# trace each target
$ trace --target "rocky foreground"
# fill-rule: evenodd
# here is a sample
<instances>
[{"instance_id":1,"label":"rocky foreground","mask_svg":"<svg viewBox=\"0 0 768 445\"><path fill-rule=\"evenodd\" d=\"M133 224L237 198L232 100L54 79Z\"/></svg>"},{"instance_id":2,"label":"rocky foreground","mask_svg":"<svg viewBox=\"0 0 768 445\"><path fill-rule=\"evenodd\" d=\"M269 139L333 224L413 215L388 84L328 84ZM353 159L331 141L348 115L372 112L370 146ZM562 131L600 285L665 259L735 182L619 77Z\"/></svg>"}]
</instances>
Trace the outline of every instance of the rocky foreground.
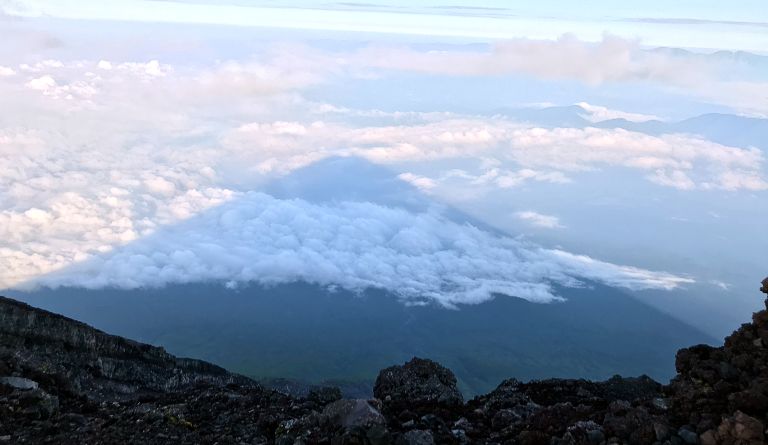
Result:
<instances>
[{"instance_id":1,"label":"rocky foreground","mask_svg":"<svg viewBox=\"0 0 768 445\"><path fill-rule=\"evenodd\" d=\"M374 399L343 399L336 388L317 389L298 399L263 387L249 379L201 361L173 357L162 349L109 335L81 323L0 296L0 443L122 444L312 444L502 444L703 444L755 445L766 443L768 419L768 309L754 314L752 322L743 325L719 347L700 345L678 351L676 359L677 376L665 387L647 377L629 378L615 377L604 382L562 379L526 382L508 379L488 394L464 401L451 371L434 362L416 358L403 365L381 370L374 388ZM768 293L768 279L764 280L762 291Z\"/></svg>"}]
</instances>

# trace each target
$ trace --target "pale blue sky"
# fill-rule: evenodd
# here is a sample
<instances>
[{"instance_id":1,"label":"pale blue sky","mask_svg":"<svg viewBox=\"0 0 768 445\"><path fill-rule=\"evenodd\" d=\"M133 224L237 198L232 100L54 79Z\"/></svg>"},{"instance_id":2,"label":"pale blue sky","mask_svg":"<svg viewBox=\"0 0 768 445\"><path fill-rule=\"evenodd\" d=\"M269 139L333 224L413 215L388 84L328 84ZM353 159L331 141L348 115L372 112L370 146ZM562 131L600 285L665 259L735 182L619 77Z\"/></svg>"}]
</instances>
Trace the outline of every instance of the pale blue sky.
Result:
<instances>
[{"instance_id":1,"label":"pale blue sky","mask_svg":"<svg viewBox=\"0 0 768 445\"><path fill-rule=\"evenodd\" d=\"M82 0L65 2L54 0L13 0L0 3L7 13L25 16L48 16L71 19L150 21L276 27L282 28L393 33L438 36L479 40L518 38L551 39L566 33L574 33L581 39L591 41L601 39L604 33L639 39L646 45L691 48L741 50L764 53L768 47L768 8L763 0L742 0L737 2L707 1L682 1L672 2L657 0L622 2L591 0L579 2L548 0L533 2L489 0L479 1L436 0L357 2L238 0L216 2L209 0L164 1L154 0Z\"/></svg>"}]
</instances>

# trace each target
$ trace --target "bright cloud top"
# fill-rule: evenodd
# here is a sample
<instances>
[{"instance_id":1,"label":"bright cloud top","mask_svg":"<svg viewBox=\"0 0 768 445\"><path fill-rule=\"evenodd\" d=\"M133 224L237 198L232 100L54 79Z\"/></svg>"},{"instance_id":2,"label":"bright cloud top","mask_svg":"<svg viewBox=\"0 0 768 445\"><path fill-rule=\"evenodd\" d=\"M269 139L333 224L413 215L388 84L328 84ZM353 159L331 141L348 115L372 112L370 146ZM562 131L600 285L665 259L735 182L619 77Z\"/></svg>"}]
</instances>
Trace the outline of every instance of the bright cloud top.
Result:
<instances>
[{"instance_id":1,"label":"bright cloud top","mask_svg":"<svg viewBox=\"0 0 768 445\"><path fill-rule=\"evenodd\" d=\"M565 228L560 222L559 218L555 216L542 214L534 211L519 211L514 214L517 218L534 226L551 229Z\"/></svg>"},{"instance_id":2,"label":"bright cloud top","mask_svg":"<svg viewBox=\"0 0 768 445\"><path fill-rule=\"evenodd\" d=\"M762 174L764 154L756 148L745 149L726 146L686 135L671 135L653 136L620 129L580 128L543 128L527 126L507 119L448 116L408 125L353 127L325 121L251 123L239 127L224 138L223 144L236 152L255 148L252 160L262 172L290 170L327 156L360 156L377 163L395 164L408 162L481 158L495 165L476 177L456 169L446 174L450 177L470 179L473 184L494 183L503 189L534 180L563 183L569 181L565 173L612 167L623 167L636 170L654 183L679 189L766 190L768 185ZM434 187L434 182L429 178L418 178L421 186ZM409 181L417 180L415 176L403 176Z\"/></svg>"},{"instance_id":3,"label":"bright cloud top","mask_svg":"<svg viewBox=\"0 0 768 445\"><path fill-rule=\"evenodd\" d=\"M598 122L615 119L623 119L632 122L645 122L653 120L661 120L657 116L638 113L632 113L619 110L613 110L606 107L598 106L583 102L576 104L585 111L584 117L591 122Z\"/></svg>"},{"instance_id":4,"label":"bright cloud top","mask_svg":"<svg viewBox=\"0 0 768 445\"><path fill-rule=\"evenodd\" d=\"M557 250L548 250L517 240L495 236L469 225L455 223L434 212L415 213L365 202L348 202L335 205L319 205L300 200L279 200L261 193L248 193L176 226L167 227L147 238L36 280L33 284L131 288L203 281L220 281L230 284L255 282L267 285L301 280L322 285L340 285L353 291L371 287L389 289L407 302L434 301L447 306L482 303L497 294L513 295L534 302L548 302L559 299L552 285L578 286L584 280L593 280L630 289L673 288L693 280L673 275L611 264Z\"/></svg>"}]
</instances>

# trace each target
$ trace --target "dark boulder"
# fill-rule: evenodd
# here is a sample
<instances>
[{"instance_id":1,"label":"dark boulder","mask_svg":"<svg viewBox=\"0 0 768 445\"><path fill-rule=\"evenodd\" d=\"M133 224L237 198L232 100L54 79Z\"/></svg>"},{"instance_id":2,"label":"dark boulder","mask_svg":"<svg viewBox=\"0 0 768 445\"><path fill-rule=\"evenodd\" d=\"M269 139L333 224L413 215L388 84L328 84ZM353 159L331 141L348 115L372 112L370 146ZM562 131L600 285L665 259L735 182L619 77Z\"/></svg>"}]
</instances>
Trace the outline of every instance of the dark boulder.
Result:
<instances>
[{"instance_id":1,"label":"dark boulder","mask_svg":"<svg viewBox=\"0 0 768 445\"><path fill-rule=\"evenodd\" d=\"M717 435L716 429L725 418L735 418L737 411L742 416L752 416L762 423L768 422L768 345L762 340L768 333L768 311L763 310L753 314L752 323L746 323L726 338L723 346L698 345L679 350L676 357L677 375L666 389L671 403L670 409L673 423L695 425L696 432L700 435L707 433L706 438ZM762 281L762 291L768 293L768 279Z\"/></svg>"},{"instance_id":2,"label":"dark boulder","mask_svg":"<svg viewBox=\"0 0 768 445\"><path fill-rule=\"evenodd\" d=\"M457 387L457 381L454 375L450 370L431 360L418 358L413 359L401 366L393 366L380 371L374 386L374 396L383 401L385 405L424 406L460 406L463 402L463 398Z\"/></svg>"},{"instance_id":3,"label":"dark boulder","mask_svg":"<svg viewBox=\"0 0 768 445\"><path fill-rule=\"evenodd\" d=\"M382 425L386 423L385 418L375 406L369 401L361 399L349 399L345 400L338 400L326 406L321 415L322 422L327 422L335 426L343 428L370 427L376 425Z\"/></svg>"},{"instance_id":4,"label":"dark boulder","mask_svg":"<svg viewBox=\"0 0 768 445\"><path fill-rule=\"evenodd\" d=\"M336 401L342 399L342 393L340 389L336 387L320 387L315 389L310 390L307 396L308 400L321 406L323 406Z\"/></svg>"}]
</instances>

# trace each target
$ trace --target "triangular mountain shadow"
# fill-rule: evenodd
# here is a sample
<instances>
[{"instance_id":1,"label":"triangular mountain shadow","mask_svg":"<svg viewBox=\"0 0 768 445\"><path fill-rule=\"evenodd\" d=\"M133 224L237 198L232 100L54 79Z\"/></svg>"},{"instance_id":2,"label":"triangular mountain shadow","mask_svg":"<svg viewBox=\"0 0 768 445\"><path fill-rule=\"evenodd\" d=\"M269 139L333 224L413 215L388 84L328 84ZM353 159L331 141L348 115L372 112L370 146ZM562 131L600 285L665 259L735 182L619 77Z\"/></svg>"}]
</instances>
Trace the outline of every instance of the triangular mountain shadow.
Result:
<instances>
[{"instance_id":1,"label":"triangular mountain shadow","mask_svg":"<svg viewBox=\"0 0 768 445\"><path fill-rule=\"evenodd\" d=\"M402 208L415 212L424 212L431 208L438 208L442 215L454 222L469 224L482 230L501 236L510 236L506 232L488 223L473 217L450 205L438 201L407 182L398 178L396 174L387 168L358 157L332 157L314 163L293 172L265 186L263 191L277 198L284 199L298 198L314 203L327 203L349 201L357 201L370 202L385 206Z\"/></svg>"},{"instance_id":2,"label":"triangular mountain shadow","mask_svg":"<svg viewBox=\"0 0 768 445\"><path fill-rule=\"evenodd\" d=\"M617 373L624 375L648 374L663 381L673 375L674 352L682 346L711 341L705 334L641 302L621 290L590 282L588 287L557 289L568 301L554 304L538 304L511 297L498 297L489 302L450 310L435 305L405 306L385 290L371 289L361 294L299 282L267 287L255 285L227 288L221 283L172 284L163 288L85 290L78 287L39 290L31 292L6 291L6 295L82 321L115 334L166 347L173 354L206 360L253 377L284 377L316 382L330 379L357 382L371 381L380 369L416 355L434 358L455 371L465 392L472 394L488 391L505 378L583 377L602 379ZM276 196L321 202L336 199L370 199L375 195L383 200L380 204L420 210L434 204L410 185L393 182L393 173L355 159L333 159L304 169L266 188ZM339 178L360 180L353 188L346 190ZM157 242L162 233L135 242ZM379 188L396 192L388 196L377 196ZM458 220L477 224L456 211ZM299 180L301 173L310 178L306 184Z\"/></svg>"},{"instance_id":3,"label":"triangular mountain shadow","mask_svg":"<svg viewBox=\"0 0 768 445\"><path fill-rule=\"evenodd\" d=\"M431 201L412 185L397 178L396 174L384 167L357 157L330 157L296 170L266 185L262 191L278 198L283 199L298 198L313 202L367 201L385 205L408 208L410 210L426 210Z\"/></svg>"}]
</instances>

